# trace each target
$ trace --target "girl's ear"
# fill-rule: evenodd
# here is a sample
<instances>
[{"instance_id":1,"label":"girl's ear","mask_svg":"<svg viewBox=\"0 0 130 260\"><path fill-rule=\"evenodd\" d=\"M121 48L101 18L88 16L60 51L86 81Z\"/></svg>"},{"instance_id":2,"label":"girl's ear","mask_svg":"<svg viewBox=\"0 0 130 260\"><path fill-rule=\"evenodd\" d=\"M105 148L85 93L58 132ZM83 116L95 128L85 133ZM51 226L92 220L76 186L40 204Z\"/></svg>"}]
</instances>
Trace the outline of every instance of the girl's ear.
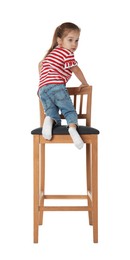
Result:
<instances>
[{"instance_id":1,"label":"girl's ear","mask_svg":"<svg viewBox=\"0 0 130 260\"><path fill-rule=\"evenodd\" d=\"M60 44L61 46L62 42L61 38L57 37L57 42L59 46Z\"/></svg>"}]
</instances>

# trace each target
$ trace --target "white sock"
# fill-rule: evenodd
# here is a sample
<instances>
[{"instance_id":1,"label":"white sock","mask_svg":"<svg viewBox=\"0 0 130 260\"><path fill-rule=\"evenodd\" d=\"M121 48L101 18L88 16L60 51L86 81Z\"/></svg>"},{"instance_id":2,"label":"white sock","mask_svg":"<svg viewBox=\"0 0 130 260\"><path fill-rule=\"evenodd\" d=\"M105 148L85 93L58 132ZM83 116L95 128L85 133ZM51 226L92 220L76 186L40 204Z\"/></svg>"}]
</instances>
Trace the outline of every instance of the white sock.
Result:
<instances>
[{"instance_id":1,"label":"white sock","mask_svg":"<svg viewBox=\"0 0 130 260\"><path fill-rule=\"evenodd\" d=\"M71 137L76 147L79 149L83 148L84 143L77 131L75 127L69 127L69 129L68 130Z\"/></svg>"},{"instance_id":2,"label":"white sock","mask_svg":"<svg viewBox=\"0 0 130 260\"><path fill-rule=\"evenodd\" d=\"M52 132L53 120L51 117L47 116L46 116L44 120L42 131L42 134L45 139L50 140L51 140L52 136Z\"/></svg>"}]
</instances>

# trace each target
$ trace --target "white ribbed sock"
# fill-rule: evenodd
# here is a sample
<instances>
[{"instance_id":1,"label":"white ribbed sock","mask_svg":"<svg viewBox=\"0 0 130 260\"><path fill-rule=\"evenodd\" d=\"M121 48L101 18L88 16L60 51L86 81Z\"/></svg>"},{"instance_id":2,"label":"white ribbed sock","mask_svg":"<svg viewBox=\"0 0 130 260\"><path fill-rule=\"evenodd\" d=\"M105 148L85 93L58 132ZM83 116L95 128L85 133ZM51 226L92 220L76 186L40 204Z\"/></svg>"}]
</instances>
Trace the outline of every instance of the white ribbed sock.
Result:
<instances>
[{"instance_id":1,"label":"white ribbed sock","mask_svg":"<svg viewBox=\"0 0 130 260\"><path fill-rule=\"evenodd\" d=\"M53 122L54 122L52 118L48 116L46 116L44 120L42 131L42 134L45 139L50 140L51 140L52 136L52 130Z\"/></svg>"},{"instance_id":2,"label":"white ribbed sock","mask_svg":"<svg viewBox=\"0 0 130 260\"><path fill-rule=\"evenodd\" d=\"M76 147L79 149L83 148L84 143L77 131L75 127L69 127L69 129L68 130L71 137Z\"/></svg>"}]
</instances>

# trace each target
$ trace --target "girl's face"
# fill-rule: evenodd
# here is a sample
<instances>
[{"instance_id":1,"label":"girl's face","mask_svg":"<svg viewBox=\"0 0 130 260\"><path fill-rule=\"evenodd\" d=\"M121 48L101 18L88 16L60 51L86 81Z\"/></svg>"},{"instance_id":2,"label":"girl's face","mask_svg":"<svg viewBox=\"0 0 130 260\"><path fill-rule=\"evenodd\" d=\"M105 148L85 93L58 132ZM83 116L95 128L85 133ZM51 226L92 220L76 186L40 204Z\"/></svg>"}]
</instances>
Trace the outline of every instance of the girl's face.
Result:
<instances>
[{"instance_id":1,"label":"girl's face","mask_svg":"<svg viewBox=\"0 0 130 260\"><path fill-rule=\"evenodd\" d=\"M77 30L73 30L69 32L66 37L60 38L58 36L57 41L59 46L67 49L71 51L72 52L73 52L77 49L78 45L79 38L80 32L77 31Z\"/></svg>"}]
</instances>

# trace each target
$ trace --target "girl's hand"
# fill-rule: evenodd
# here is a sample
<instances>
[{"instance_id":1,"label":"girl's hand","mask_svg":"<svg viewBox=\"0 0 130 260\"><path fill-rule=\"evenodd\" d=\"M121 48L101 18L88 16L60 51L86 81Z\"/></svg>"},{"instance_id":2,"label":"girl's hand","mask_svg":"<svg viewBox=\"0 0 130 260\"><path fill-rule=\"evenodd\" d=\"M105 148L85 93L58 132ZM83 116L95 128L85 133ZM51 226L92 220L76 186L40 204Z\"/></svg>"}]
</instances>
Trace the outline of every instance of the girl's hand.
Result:
<instances>
[{"instance_id":1,"label":"girl's hand","mask_svg":"<svg viewBox=\"0 0 130 260\"><path fill-rule=\"evenodd\" d=\"M84 85L82 83L78 88L78 90L81 91L81 89L85 87L89 87L89 84L88 83Z\"/></svg>"}]
</instances>

